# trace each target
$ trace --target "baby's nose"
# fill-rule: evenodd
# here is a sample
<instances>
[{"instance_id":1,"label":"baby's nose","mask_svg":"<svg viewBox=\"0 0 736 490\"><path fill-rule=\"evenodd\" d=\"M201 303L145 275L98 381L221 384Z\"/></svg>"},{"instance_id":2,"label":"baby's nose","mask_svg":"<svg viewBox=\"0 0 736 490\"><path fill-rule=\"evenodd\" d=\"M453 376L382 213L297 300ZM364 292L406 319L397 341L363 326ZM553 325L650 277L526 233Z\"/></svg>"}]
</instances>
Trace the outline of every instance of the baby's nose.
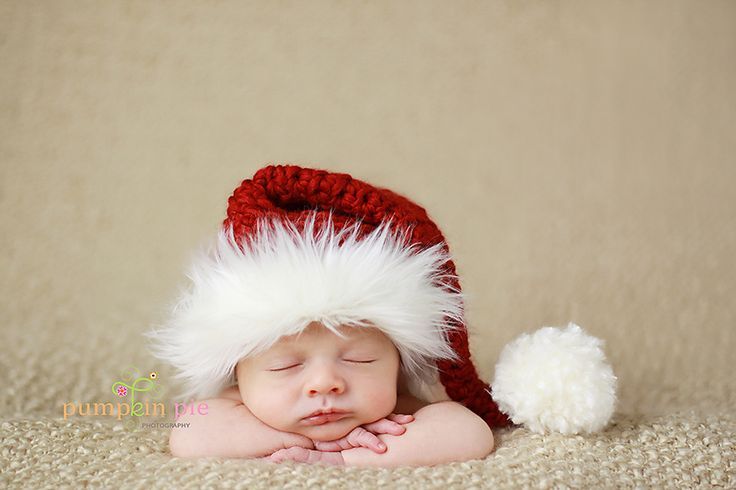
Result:
<instances>
[{"instance_id":1,"label":"baby's nose","mask_svg":"<svg viewBox=\"0 0 736 490\"><path fill-rule=\"evenodd\" d=\"M305 386L306 393L310 396L321 394L342 394L345 390L345 381L332 367L320 367L313 370Z\"/></svg>"}]
</instances>

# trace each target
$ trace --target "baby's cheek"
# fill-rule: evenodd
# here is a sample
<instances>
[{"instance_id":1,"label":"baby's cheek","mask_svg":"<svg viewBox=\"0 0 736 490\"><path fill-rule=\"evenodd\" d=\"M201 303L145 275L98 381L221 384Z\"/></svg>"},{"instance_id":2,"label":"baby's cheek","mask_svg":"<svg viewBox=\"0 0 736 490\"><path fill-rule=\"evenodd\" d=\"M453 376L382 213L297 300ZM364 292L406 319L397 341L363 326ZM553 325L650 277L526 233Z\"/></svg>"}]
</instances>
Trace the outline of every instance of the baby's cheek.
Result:
<instances>
[{"instance_id":1,"label":"baby's cheek","mask_svg":"<svg viewBox=\"0 0 736 490\"><path fill-rule=\"evenodd\" d=\"M288 430L292 422L287 409L286 411L287 404L282 400L277 397L270 396L266 394L260 394L257 396L244 397L244 404L251 412L258 419L274 428L281 430Z\"/></svg>"},{"instance_id":2,"label":"baby's cheek","mask_svg":"<svg viewBox=\"0 0 736 490\"><path fill-rule=\"evenodd\" d=\"M383 418L392 413L396 405L397 399L396 391L387 390L383 389L366 398L364 409L371 420L369 421L374 421Z\"/></svg>"}]
</instances>

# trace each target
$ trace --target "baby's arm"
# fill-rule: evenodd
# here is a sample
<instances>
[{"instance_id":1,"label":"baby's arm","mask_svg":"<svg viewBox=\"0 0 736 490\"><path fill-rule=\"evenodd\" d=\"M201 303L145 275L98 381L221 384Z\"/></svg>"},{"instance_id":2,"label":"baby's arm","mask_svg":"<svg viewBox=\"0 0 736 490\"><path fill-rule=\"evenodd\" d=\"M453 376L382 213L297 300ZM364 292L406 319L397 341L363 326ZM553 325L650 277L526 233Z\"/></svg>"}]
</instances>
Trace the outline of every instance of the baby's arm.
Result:
<instances>
[{"instance_id":1,"label":"baby's arm","mask_svg":"<svg viewBox=\"0 0 736 490\"><path fill-rule=\"evenodd\" d=\"M172 429L169 442L171 452L174 456L185 457L257 458L267 456L280 449L296 446L312 449L314 446L311 439L299 434L283 432L269 426L254 416L242 402L237 389L232 388L223 392L219 398L206 400L208 410L207 415L181 415L176 422L189 423L189 427L181 427Z\"/></svg>"},{"instance_id":2,"label":"baby's arm","mask_svg":"<svg viewBox=\"0 0 736 490\"><path fill-rule=\"evenodd\" d=\"M430 465L484 458L493 451L494 444L492 431L482 419L471 411L457 402L445 401L425 406L414 413L414 422L405 426L406 430L402 436L383 434L377 436L389 447L385 453L378 454L368 449L360 447L342 451L345 466L366 466L385 467Z\"/></svg>"}]
</instances>

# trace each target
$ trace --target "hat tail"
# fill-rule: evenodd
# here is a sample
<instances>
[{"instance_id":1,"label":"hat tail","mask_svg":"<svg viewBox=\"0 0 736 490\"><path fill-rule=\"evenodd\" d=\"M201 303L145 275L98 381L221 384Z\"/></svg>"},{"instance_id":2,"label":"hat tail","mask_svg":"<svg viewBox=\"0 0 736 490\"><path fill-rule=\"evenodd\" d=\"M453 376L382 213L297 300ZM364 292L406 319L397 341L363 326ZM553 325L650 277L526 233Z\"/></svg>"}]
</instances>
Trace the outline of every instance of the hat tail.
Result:
<instances>
[{"instance_id":1,"label":"hat tail","mask_svg":"<svg viewBox=\"0 0 736 490\"><path fill-rule=\"evenodd\" d=\"M504 413L500 409L488 390L489 386L479 378L475 368L470 359L470 352L461 355L462 362L451 362L441 361L437 363L440 370L440 378L449 397L463 405L478 415L492 428L498 428L510 425L512 420Z\"/></svg>"}]
</instances>

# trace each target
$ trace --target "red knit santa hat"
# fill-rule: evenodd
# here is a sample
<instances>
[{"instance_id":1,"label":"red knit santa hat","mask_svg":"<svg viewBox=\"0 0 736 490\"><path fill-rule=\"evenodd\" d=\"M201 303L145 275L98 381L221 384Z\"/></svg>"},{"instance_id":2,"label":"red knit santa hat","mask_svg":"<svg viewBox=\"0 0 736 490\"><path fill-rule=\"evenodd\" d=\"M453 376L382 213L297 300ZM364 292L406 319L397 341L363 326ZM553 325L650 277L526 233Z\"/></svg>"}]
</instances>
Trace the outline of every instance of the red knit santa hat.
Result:
<instances>
[{"instance_id":1,"label":"red knit santa hat","mask_svg":"<svg viewBox=\"0 0 736 490\"><path fill-rule=\"evenodd\" d=\"M188 395L212 396L232 382L237 361L271 347L281 336L296 334L316 320L335 332L338 325L371 326L381 329L395 344L401 357L402 373L411 393L430 402L450 398L472 410L493 427L506 426L511 420L541 432L550 429L566 432L594 431L602 428L611 416L614 401L615 379L600 349L600 342L573 325L564 331L548 328L521 338L503 350L494 383L503 389L493 389L479 377L470 355L460 283L445 238L423 208L392 191L371 186L348 175L289 165L265 166L238 187L228 201L227 215L216 248L195 262L190 277L193 286L181 296L167 325L151 334L157 342L155 353L175 365L188 387ZM591 378L581 384L574 379Z\"/></svg>"}]
</instances>

